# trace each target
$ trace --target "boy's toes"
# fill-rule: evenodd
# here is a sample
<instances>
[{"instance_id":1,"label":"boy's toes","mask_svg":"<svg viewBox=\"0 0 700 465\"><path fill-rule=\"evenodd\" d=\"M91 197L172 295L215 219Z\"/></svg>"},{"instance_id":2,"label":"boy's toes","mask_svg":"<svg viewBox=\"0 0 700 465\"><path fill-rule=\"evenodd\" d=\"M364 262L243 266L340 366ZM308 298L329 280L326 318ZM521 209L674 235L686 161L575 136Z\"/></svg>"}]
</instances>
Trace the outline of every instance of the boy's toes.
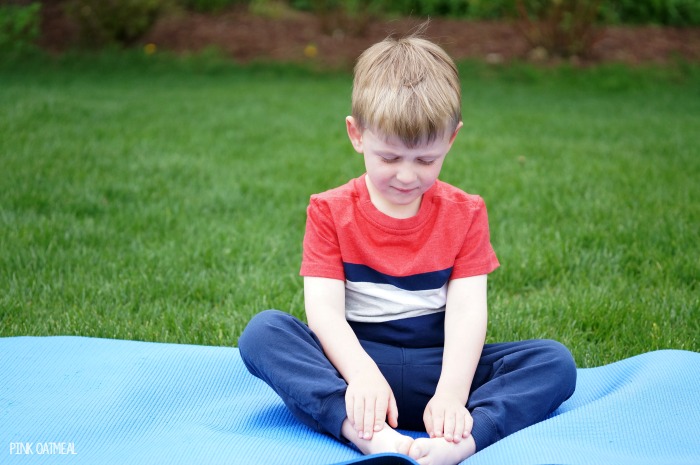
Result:
<instances>
[{"instance_id":1,"label":"boy's toes","mask_svg":"<svg viewBox=\"0 0 700 465\"><path fill-rule=\"evenodd\" d=\"M412 459L417 460L425 456L427 452L427 448L422 446L422 442L425 442L420 438L415 440L414 440L410 447L408 454Z\"/></svg>"},{"instance_id":2,"label":"boy's toes","mask_svg":"<svg viewBox=\"0 0 700 465\"><path fill-rule=\"evenodd\" d=\"M412 438L408 437L404 437L397 445L397 452L400 454L405 455L409 455L409 452L414 442Z\"/></svg>"}]
</instances>

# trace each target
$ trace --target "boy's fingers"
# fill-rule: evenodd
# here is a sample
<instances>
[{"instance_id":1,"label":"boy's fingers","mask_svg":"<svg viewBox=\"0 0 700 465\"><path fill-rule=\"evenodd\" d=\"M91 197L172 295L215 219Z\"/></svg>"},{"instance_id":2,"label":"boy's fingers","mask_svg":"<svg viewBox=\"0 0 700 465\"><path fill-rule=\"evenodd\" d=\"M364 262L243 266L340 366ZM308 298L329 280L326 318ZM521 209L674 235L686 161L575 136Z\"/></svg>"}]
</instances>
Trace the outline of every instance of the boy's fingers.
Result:
<instances>
[{"instance_id":1,"label":"boy's fingers","mask_svg":"<svg viewBox=\"0 0 700 465\"><path fill-rule=\"evenodd\" d=\"M354 426L355 425L354 418L354 399L350 396L346 396L346 402L345 400L346 410L346 415L350 424Z\"/></svg>"},{"instance_id":2,"label":"boy's fingers","mask_svg":"<svg viewBox=\"0 0 700 465\"><path fill-rule=\"evenodd\" d=\"M453 437L453 441L456 443L460 442L463 438L463 436L465 425L464 415L457 414L455 420L454 430Z\"/></svg>"},{"instance_id":3,"label":"boy's fingers","mask_svg":"<svg viewBox=\"0 0 700 465\"><path fill-rule=\"evenodd\" d=\"M387 415L387 421L391 427L396 428L398 427L398 409L395 397L394 397L393 393L391 393Z\"/></svg>"},{"instance_id":4,"label":"boy's fingers","mask_svg":"<svg viewBox=\"0 0 700 465\"><path fill-rule=\"evenodd\" d=\"M355 428L358 432L362 432L364 427L365 407L365 400L356 399L354 403L354 407L353 411Z\"/></svg>"},{"instance_id":5,"label":"boy's fingers","mask_svg":"<svg viewBox=\"0 0 700 465\"><path fill-rule=\"evenodd\" d=\"M453 440L455 430L456 422L455 413L451 412L444 416L443 430L445 439L450 442Z\"/></svg>"},{"instance_id":6,"label":"boy's fingers","mask_svg":"<svg viewBox=\"0 0 700 465\"><path fill-rule=\"evenodd\" d=\"M444 433L444 412L435 413L434 411L433 416L433 432L436 437L443 437Z\"/></svg>"},{"instance_id":7,"label":"boy's fingers","mask_svg":"<svg viewBox=\"0 0 700 465\"><path fill-rule=\"evenodd\" d=\"M368 399L366 398L364 402L365 405L364 412L363 430L365 439L371 439L375 424L375 411L376 399L372 398Z\"/></svg>"},{"instance_id":8,"label":"boy's fingers","mask_svg":"<svg viewBox=\"0 0 700 465\"><path fill-rule=\"evenodd\" d=\"M469 411L465 417L463 434L462 435L463 439L464 438L470 437L473 426L473 419L470 414Z\"/></svg>"},{"instance_id":9,"label":"boy's fingers","mask_svg":"<svg viewBox=\"0 0 700 465\"><path fill-rule=\"evenodd\" d=\"M385 420L387 416L387 412L389 407L389 399L381 397L376 399L375 403L374 416L374 423L373 428L375 432L381 430L385 424Z\"/></svg>"},{"instance_id":10,"label":"boy's fingers","mask_svg":"<svg viewBox=\"0 0 700 465\"><path fill-rule=\"evenodd\" d=\"M432 437L443 437L444 417L444 412L440 411L433 411L431 410L430 414L431 418L431 422L430 427Z\"/></svg>"},{"instance_id":11,"label":"boy's fingers","mask_svg":"<svg viewBox=\"0 0 700 465\"><path fill-rule=\"evenodd\" d=\"M433 428L433 420L431 411L428 407L426 409L423 416L424 424L426 431L429 435L430 437L434 437Z\"/></svg>"}]
</instances>

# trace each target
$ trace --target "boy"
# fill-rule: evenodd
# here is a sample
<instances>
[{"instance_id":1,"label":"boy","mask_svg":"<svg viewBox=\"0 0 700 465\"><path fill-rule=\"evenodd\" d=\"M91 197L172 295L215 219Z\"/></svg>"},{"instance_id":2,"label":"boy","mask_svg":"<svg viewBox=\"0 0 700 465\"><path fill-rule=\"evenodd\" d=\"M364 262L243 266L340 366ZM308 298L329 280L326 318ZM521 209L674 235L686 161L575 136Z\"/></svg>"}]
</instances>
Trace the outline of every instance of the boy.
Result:
<instances>
[{"instance_id":1,"label":"boy","mask_svg":"<svg viewBox=\"0 0 700 465\"><path fill-rule=\"evenodd\" d=\"M254 316L239 340L240 353L249 371L274 388L297 419L317 430L352 443L365 454L392 452L408 455L421 464L455 464L513 432L542 420L573 393L577 371L570 352L558 342L539 340L484 345L487 322L486 276L499 265L490 243L484 200L437 180L442 164L462 125L460 84L455 64L439 46L414 36L402 39L387 39L366 50L357 61L353 85L352 115L346 118L347 133L355 150L364 156L366 173L341 187L310 197L301 269L308 325L288 314L272 310ZM429 436L413 440L396 429L425 430Z\"/></svg>"}]
</instances>

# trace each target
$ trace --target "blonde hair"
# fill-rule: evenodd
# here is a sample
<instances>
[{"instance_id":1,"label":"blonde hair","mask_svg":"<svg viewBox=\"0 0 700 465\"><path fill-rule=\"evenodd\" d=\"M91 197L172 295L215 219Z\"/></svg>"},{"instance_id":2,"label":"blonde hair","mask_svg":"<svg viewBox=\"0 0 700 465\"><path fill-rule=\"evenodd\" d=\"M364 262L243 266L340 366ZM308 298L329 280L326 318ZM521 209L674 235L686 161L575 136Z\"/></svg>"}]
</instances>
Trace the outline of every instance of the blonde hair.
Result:
<instances>
[{"instance_id":1,"label":"blonde hair","mask_svg":"<svg viewBox=\"0 0 700 465\"><path fill-rule=\"evenodd\" d=\"M370 128L387 137L396 136L408 147L414 147L423 143L428 143L444 135L446 131L454 132L461 119L461 91L457 69L453 61L441 47L416 35L400 39L388 38L374 45L362 53L355 65L352 98L352 115L361 128Z\"/></svg>"}]
</instances>

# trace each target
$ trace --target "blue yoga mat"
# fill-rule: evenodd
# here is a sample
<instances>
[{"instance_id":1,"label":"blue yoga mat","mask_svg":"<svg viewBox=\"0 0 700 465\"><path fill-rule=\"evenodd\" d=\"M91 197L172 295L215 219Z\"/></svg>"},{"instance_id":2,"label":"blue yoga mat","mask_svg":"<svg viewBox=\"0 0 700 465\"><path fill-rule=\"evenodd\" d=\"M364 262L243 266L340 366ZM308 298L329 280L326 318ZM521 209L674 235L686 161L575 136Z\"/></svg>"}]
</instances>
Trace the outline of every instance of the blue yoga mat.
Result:
<instances>
[{"instance_id":1,"label":"blue yoga mat","mask_svg":"<svg viewBox=\"0 0 700 465\"><path fill-rule=\"evenodd\" d=\"M353 463L372 465L408 464L412 461L390 454L362 458L357 451L309 429L295 421L275 394L263 383L247 373L235 348L210 347L74 337L16 337L0 339L0 464L35 464L226 465L262 463L279 465ZM600 368L580 369L576 393L548 419L500 441L464 462L468 465L511 464L700 465L700 354L686 351L653 351Z\"/></svg>"}]
</instances>

